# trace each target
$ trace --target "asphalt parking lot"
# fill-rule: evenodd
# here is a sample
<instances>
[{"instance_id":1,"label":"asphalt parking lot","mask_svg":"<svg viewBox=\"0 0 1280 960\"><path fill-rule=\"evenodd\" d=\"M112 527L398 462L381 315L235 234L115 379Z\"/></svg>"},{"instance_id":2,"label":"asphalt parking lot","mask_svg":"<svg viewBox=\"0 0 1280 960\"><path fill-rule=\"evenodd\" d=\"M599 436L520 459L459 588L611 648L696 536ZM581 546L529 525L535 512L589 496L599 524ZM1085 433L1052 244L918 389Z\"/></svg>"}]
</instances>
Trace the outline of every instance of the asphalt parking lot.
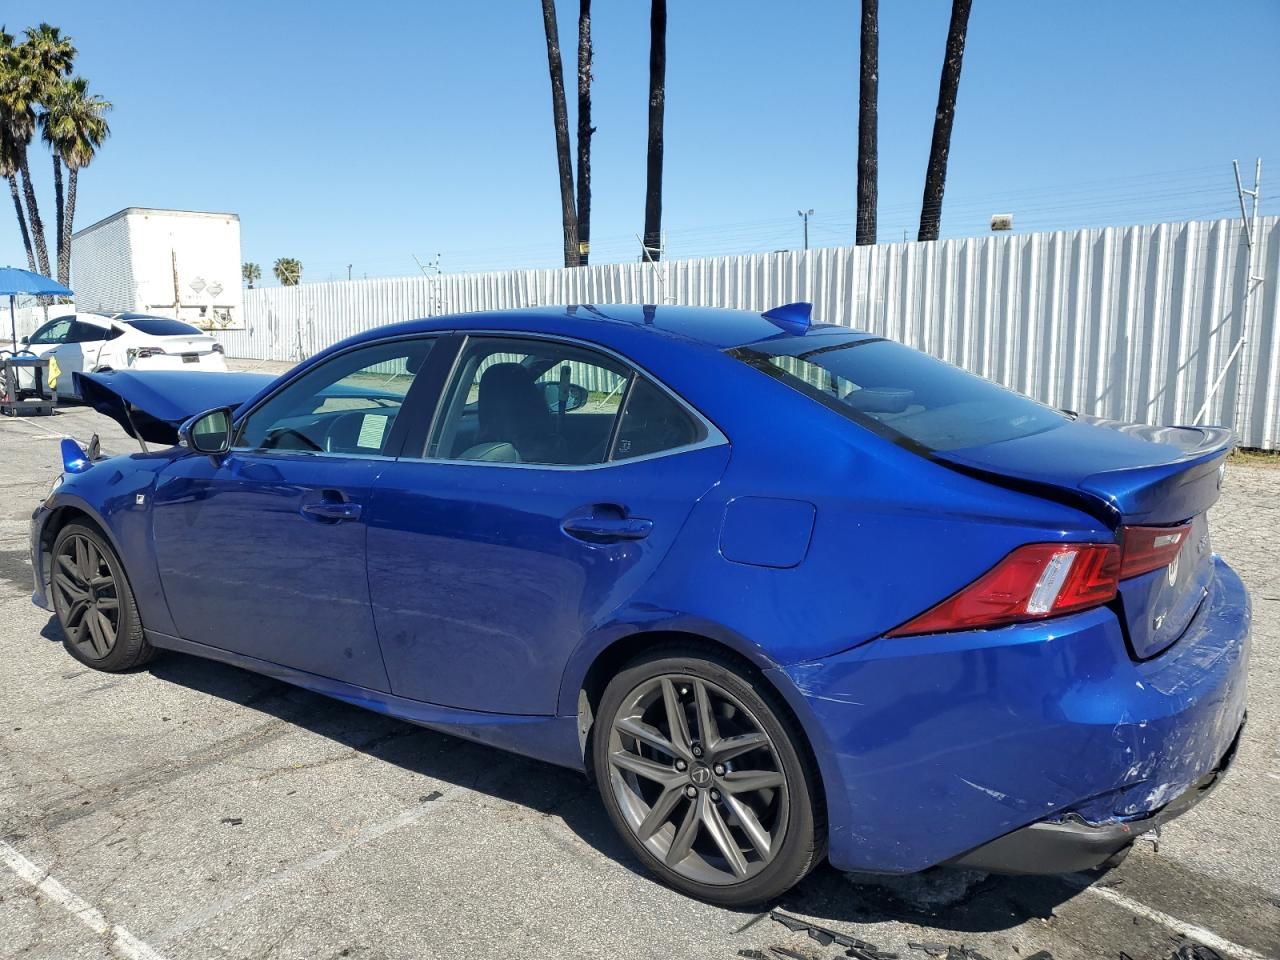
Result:
<instances>
[{"instance_id":1,"label":"asphalt parking lot","mask_svg":"<svg viewBox=\"0 0 1280 960\"><path fill-rule=\"evenodd\" d=\"M30 604L27 517L59 469L58 437L100 432L107 452L128 452L134 443L88 408L63 407L54 418L0 421L0 958L306 958L730 958L740 956L835 958L844 954L757 913L736 913L693 902L650 881L615 838L591 787L580 776L411 726L219 664L169 653L135 674L109 675L88 671L62 651L57 621ZM1242 574L1253 593L1255 618L1249 725L1233 773L1209 800L1165 829L1158 848L1144 841L1121 867L1100 878L999 878L941 872L897 881L846 877L824 866L776 907L909 960L931 955L911 944L964 945L988 958L1169 958L1187 936L1237 960L1280 956L1280 587L1280 468L1239 465L1229 468L1222 501L1210 517L1215 546Z\"/></svg>"}]
</instances>

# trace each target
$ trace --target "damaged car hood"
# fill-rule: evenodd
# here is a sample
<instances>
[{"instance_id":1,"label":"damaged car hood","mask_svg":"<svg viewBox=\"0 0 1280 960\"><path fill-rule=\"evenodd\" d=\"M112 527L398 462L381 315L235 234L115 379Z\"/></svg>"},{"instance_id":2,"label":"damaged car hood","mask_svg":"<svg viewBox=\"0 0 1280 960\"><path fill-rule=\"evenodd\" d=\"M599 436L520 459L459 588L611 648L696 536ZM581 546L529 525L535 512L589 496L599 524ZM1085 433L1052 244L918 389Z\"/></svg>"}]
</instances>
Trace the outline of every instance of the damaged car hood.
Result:
<instances>
[{"instance_id":1,"label":"damaged car hood","mask_svg":"<svg viewBox=\"0 0 1280 960\"><path fill-rule=\"evenodd\" d=\"M81 398L99 412L116 421L131 437L159 444L177 444L178 427L191 417L211 409L225 407L236 408L253 398L277 378L271 375L239 372L119 371L99 373L74 373L75 384Z\"/></svg>"}]
</instances>

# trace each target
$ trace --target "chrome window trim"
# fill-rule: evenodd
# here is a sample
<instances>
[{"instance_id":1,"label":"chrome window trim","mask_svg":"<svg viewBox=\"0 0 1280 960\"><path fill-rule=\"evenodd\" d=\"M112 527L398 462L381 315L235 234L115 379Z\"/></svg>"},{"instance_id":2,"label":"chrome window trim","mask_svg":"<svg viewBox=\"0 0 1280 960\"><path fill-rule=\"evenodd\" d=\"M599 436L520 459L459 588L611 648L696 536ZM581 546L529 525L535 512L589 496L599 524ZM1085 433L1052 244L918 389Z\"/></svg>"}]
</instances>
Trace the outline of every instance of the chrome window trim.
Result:
<instances>
[{"instance_id":1,"label":"chrome window trim","mask_svg":"<svg viewBox=\"0 0 1280 960\"><path fill-rule=\"evenodd\" d=\"M575 471L594 470L622 466L729 444L729 440L717 426L660 379L639 364L606 346L562 335L485 329L481 330L453 331L463 335L437 403L427 435L426 445L428 449L445 406L444 400L455 379L459 363L472 339L493 337L511 340L535 340L557 342L603 354L650 381L675 401L678 406L702 425L706 435L701 441L630 458L606 460L591 464L552 464L473 460L453 458L400 456L402 462L448 464L530 470ZM633 384L626 390L629 397ZM622 412L621 408L617 416L620 421Z\"/></svg>"}]
</instances>

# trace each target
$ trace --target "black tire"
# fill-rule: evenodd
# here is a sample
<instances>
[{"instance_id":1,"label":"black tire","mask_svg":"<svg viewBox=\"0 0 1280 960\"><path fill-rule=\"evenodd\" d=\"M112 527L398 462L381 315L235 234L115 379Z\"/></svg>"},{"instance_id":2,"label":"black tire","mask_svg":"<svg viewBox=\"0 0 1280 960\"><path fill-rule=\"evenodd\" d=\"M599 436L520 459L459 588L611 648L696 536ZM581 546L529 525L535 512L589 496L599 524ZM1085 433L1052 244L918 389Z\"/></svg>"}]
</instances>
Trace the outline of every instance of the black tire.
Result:
<instances>
[{"instance_id":1,"label":"black tire","mask_svg":"<svg viewBox=\"0 0 1280 960\"><path fill-rule=\"evenodd\" d=\"M608 815L628 847L650 872L670 886L696 899L726 907L744 907L776 899L800 881L825 857L827 837L819 774L796 722L778 696L765 682L751 678L751 667L713 649L681 644L660 647L627 664L611 681L602 696L593 729L591 745L593 771ZM636 694L666 680L672 679L672 691L686 677L703 697L707 689L735 700L748 712L736 714L740 722L749 721L769 738L768 769L783 774L785 821L769 847L769 859L760 856L754 873L739 881L727 871L715 882L703 882L686 875L691 855L704 860L694 849L676 866L685 866L679 873L638 836L644 826L633 826L622 805L635 795L624 782L630 771L618 769L618 747L630 735L624 730L615 738L615 724L635 715ZM688 811L705 799L726 815L717 822L734 827L729 788L722 764L716 764L717 780L725 796L710 788L708 798L695 797L690 786L682 786L689 806L683 808L687 816L698 819L698 810ZM661 828L670 858L679 837L678 812ZM663 804L661 795L648 807L630 811L633 820ZM739 820L735 830L724 829L732 837L746 837ZM748 839L738 845L744 855L754 855ZM688 702L692 723L697 723L698 706ZM700 822L692 829L696 835L705 829ZM728 777L752 772L728 770ZM685 687L676 696L693 697ZM722 726L730 720L723 716L715 722ZM710 843L704 835L696 843ZM668 786L657 787L665 796ZM709 847L713 860L717 848ZM706 761L691 761L706 767Z\"/></svg>"},{"instance_id":2,"label":"black tire","mask_svg":"<svg viewBox=\"0 0 1280 960\"><path fill-rule=\"evenodd\" d=\"M120 560L104 536L95 527L74 522L63 527L54 539L49 589L57 617L64 635L64 647L71 656L93 669L108 672L123 672L140 666L154 658L156 651L146 640L133 593ZM109 645L103 640L105 633L98 627L91 629L88 618L96 614L115 629ZM83 573L86 560L99 574L91 589ZM59 559L65 556L73 560L79 554L78 575ZM74 593L83 587L92 600L77 600ZM107 608L109 599L114 599L114 612ZM109 575L110 585L104 582Z\"/></svg>"}]
</instances>

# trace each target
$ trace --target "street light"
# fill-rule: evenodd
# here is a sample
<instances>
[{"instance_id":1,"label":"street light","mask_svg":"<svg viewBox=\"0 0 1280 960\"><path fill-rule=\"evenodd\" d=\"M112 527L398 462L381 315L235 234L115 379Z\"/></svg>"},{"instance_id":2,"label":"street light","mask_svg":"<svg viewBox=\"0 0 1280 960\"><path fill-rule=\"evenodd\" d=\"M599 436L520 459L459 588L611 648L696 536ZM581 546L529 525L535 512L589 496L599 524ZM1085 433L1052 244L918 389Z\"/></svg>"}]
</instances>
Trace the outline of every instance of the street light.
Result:
<instances>
[{"instance_id":1,"label":"street light","mask_svg":"<svg viewBox=\"0 0 1280 960\"><path fill-rule=\"evenodd\" d=\"M809 246L808 239L808 218L814 214L814 211L811 207L808 211L798 210L797 213L804 221L804 250L808 250Z\"/></svg>"}]
</instances>

